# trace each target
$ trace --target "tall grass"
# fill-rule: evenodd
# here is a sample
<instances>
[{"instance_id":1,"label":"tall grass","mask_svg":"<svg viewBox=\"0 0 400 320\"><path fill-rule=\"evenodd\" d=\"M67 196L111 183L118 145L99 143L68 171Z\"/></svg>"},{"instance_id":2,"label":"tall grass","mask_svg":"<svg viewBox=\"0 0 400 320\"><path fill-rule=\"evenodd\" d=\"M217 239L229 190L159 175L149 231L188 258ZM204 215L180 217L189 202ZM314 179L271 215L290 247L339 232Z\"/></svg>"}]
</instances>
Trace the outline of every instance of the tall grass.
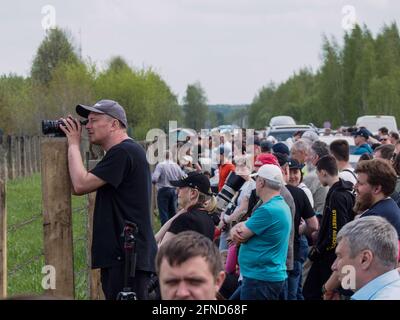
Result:
<instances>
[{"instance_id":1,"label":"tall grass","mask_svg":"<svg viewBox=\"0 0 400 320\"><path fill-rule=\"evenodd\" d=\"M41 273L42 269L45 264L43 254L43 229L42 206L41 178L40 174L36 174L30 177L13 180L8 182L6 192L7 197L8 225L8 296L16 295L39 294L43 293L43 289L41 285L44 274ZM88 299L87 290L87 279L86 270L87 266L86 245L87 247L86 237L87 213L86 208L87 200L86 196L78 197L72 196L74 255L75 289L75 299ZM160 227L160 222L157 215L154 219L154 230L158 231ZM32 222L22 226L20 224L31 219L34 218Z\"/></svg>"},{"instance_id":2,"label":"tall grass","mask_svg":"<svg viewBox=\"0 0 400 320\"><path fill-rule=\"evenodd\" d=\"M44 274L41 273L42 268L45 264L43 254L43 230L42 207L41 179L40 174L36 174L31 177L9 181L7 185L6 196L7 194L8 232L8 239L7 243L8 249L8 296L24 294L38 294L43 293L43 289L41 285ZM72 197L73 219L74 259L74 269L76 273L75 282L75 295L77 299L83 299L87 298L86 291L86 277L85 272L79 272L86 268L86 240L78 240L86 237L86 197ZM35 218L32 222L22 226L18 225L28 220Z\"/></svg>"}]
</instances>

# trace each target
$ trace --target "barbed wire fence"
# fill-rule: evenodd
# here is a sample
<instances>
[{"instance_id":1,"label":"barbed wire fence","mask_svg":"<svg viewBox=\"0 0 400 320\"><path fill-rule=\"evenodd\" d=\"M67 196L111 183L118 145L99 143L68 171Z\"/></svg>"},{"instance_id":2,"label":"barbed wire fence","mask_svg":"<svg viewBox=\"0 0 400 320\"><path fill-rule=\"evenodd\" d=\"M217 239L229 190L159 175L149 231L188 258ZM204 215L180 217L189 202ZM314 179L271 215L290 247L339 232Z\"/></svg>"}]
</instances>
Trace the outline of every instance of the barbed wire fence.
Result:
<instances>
[{"instance_id":1,"label":"barbed wire fence","mask_svg":"<svg viewBox=\"0 0 400 320\"><path fill-rule=\"evenodd\" d=\"M87 265L86 250L87 242L88 242L86 229L87 221L87 206L72 209L73 220L78 220L74 224L80 232L74 232L73 241L74 261L75 297L82 299L89 299L87 287L88 279L88 273L91 267ZM35 281L45 275L40 272L44 265L45 253L43 247L39 244L33 253L16 264L12 265L7 271L8 284L11 284L19 281L26 282L27 278L21 280L21 276L26 277ZM19 221L7 227L7 236L12 237L15 233L23 231L30 226L34 225L35 229L43 233L42 227L43 213L33 215L23 221ZM20 242L26 241L26 239L21 239L17 242L13 242L13 246L8 248L9 255L15 252L14 247L18 247ZM37 287L37 285L28 285L28 287Z\"/></svg>"},{"instance_id":2,"label":"barbed wire fence","mask_svg":"<svg viewBox=\"0 0 400 320\"><path fill-rule=\"evenodd\" d=\"M71 260L69 276L70 280L57 278L57 283L62 289L66 283L73 286L72 293L66 291L61 295L81 299L89 299L93 297L93 272L90 267L90 246L91 234L88 213L94 205L94 201L89 201L90 195L79 199L73 199L73 205L70 198L67 207L61 210L62 214L72 212L70 221L65 220L58 207L49 205L56 197L52 197L51 192L59 188L50 181L55 175L64 181L68 181L60 176L60 167L67 174L66 162L56 158L46 161L43 168L42 160L40 156L40 144L38 139L6 137L0 145L0 190L5 189L0 194L0 297L8 297L7 290L13 295L43 294L42 281L44 275L41 270L49 260L54 261L59 266L55 269L63 269L63 263L67 264ZM12 223L7 225L6 184L16 179L28 177L28 173L37 182L42 184L43 205L41 209L34 209L31 215L25 212L16 214L13 209ZM57 229L69 224L71 232L70 246L63 248L70 252L71 258L64 261L60 259L62 252L59 241L60 239L65 242L63 238L64 232ZM56 146L66 147L66 139L51 139L44 143ZM23 150L34 150L34 156L21 156ZM35 157L37 165L31 165L35 170L19 169L28 167ZM82 151L90 150L87 140L83 142ZM28 148L26 141L34 141L38 146ZM42 171L42 181L38 180L37 173ZM62 188L65 192L70 197L70 188ZM46 229L57 231L50 236ZM59 155L60 153L56 151L50 154ZM65 267L57 276L64 273ZM27 172L23 176L18 172ZM97 293L96 297L101 297L101 294ZM43 175L43 170L48 172ZM17 216L23 216L19 220Z\"/></svg>"},{"instance_id":3,"label":"barbed wire fence","mask_svg":"<svg viewBox=\"0 0 400 320\"><path fill-rule=\"evenodd\" d=\"M95 192L83 197L71 199L69 174L67 164L67 144L65 139L60 138L14 137L7 137L0 146L0 298L12 295L21 295L42 294L81 299L105 299L100 286L100 270L91 270L91 245ZM7 224L6 183L13 183L16 178L18 184L31 183L29 176L36 185L34 190L40 190L41 183L42 204L36 203L32 208L32 213L20 212L16 213L13 207L12 223ZM86 156L85 162L88 170L94 167L103 156L103 152L95 146L90 145L87 140L83 142L81 150ZM45 275L42 271L45 265L53 265L57 271L57 290L43 290L42 282ZM20 197L24 201L31 195L27 194ZM141 143L145 150L146 145ZM40 171L41 178L37 177ZM153 197L153 209L155 202Z\"/></svg>"}]
</instances>

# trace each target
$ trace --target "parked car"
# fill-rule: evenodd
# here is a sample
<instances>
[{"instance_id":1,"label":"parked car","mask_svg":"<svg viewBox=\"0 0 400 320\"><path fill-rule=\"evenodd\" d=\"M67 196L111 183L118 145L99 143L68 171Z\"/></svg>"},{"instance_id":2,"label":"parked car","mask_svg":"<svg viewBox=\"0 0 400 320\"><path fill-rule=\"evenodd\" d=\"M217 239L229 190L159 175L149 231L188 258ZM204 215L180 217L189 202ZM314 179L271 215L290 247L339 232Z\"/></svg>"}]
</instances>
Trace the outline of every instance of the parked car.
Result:
<instances>
[{"instance_id":1,"label":"parked car","mask_svg":"<svg viewBox=\"0 0 400 320\"><path fill-rule=\"evenodd\" d=\"M296 123L294 119L290 116L275 116L270 119L269 125L270 127L274 126L278 126L287 125L287 126L296 125Z\"/></svg>"},{"instance_id":2,"label":"parked car","mask_svg":"<svg viewBox=\"0 0 400 320\"><path fill-rule=\"evenodd\" d=\"M294 133L299 132L297 131L303 132L307 131L312 130L318 133L316 128L310 125L282 125L278 126L273 126L269 128L267 128L266 136L273 136L278 142L281 141L285 141L288 139L293 137Z\"/></svg>"},{"instance_id":3,"label":"parked car","mask_svg":"<svg viewBox=\"0 0 400 320\"><path fill-rule=\"evenodd\" d=\"M176 128L169 131L169 134L172 135L173 139L175 139L179 142L183 142L187 141L188 137L196 136L197 134L197 132L195 130L187 128Z\"/></svg>"},{"instance_id":4,"label":"parked car","mask_svg":"<svg viewBox=\"0 0 400 320\"><path fill-rule=\"evenodd\" d=\"M369 130L374 134L378 133L379 128L384 127L388 127L389 131L393 131L398 132L398 130L396 120L394 116L378 115L366 115L358 118L356 122L356 126L359 127L365 127Z\"/></svg>"}]
</instances>

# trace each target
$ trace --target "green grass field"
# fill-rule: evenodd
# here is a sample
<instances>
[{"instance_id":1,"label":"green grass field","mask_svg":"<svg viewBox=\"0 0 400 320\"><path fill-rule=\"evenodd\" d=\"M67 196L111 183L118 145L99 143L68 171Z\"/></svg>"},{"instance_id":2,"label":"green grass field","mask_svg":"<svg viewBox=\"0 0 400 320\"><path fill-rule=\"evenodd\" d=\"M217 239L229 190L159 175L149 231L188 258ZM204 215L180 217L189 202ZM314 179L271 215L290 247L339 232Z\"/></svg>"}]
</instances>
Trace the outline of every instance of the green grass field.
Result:
<instances>
[{"instance_id":1,"label":"green grass field","mask_svg":"<svg viewBox=\"0 0 400 320\"><path fill-rule=\"evenodd\" d=\"M36 174L31 177L22 179L18 179L8 182L6 193L7 197L8 227L8 296L24 294L39 294L43 292L41 284L44 274L41 273L42 268L45 264L43 254L43 231L41 181L40 174ZM87 267L86 260L86 206L87 200L86 196L78 197L72 196L73 218L74 258L75 286L75 299L88 299L87 290L87 282L85 268ZM158 218L154 217L154 231L160 229L160 223ZM21 226L22 222L28 221L33 217L34 221L25 225Z\"/></svg>"},{"instance_id":2,"label":"green grass field","mask_svg":"<svg viewBox=\"0 0 400 320\"><path fill-rule=\"evenodd\" d=\"M42 210L41 181L40 173L28 178L12 180L7 183L6 196L7 194L8 230L8 296L23 294L39 294L43 292L41 284L43 275L41 271L44 265L43 248L43 220L41 216ZM77 299L86 299L86 277L85 272L81 272L86 268L86 240L81 240L86 238L85 230L86 222L86 197L72 197L73 213L74 262L75 278L75 294ZM22 222L28 221L32 218L34 218L33 222L20 226Z\"/></svg>"}]
</instances>

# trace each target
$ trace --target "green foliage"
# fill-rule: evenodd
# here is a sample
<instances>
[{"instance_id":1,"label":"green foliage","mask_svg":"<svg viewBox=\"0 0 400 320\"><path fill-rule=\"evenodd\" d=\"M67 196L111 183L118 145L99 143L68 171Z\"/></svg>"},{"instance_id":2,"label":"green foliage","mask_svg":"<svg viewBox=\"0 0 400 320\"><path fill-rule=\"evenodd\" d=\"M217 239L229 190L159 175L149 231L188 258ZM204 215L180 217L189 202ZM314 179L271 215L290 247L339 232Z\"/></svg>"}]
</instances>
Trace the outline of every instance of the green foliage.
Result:
<instances>
[{"instance_id":1,"label":"green foliage","mask_svg":"<svg viewBox=\"0 0 400 320\"><path fill-rule=\"evenodd\" d=\"M168 131L168 120L182 121L182 112L176 97L166 82L154 71L150 68L140 70L132 69L123 58L118 56L111 59L106 70L99 72L90 61L84 63L79 60L65 31L58 29L52 29L46 36L39 48L33 63L30 78L26 78L13 75L4 75L0 77L0 111L2 115L0 119L0 127L6 134L40 134L40 124L42 119L58 119L69 114L76 116L75 108L78 103L90 105L101 99L113 99L119 102L126 110L129 124L133 131L134 138L141 140L145 138L148 131L153 128L159 128Z\"/></svg>"},{"instance_id":2,"label":"green foliage","mask_svg":"<svg viewBox=\"0 0 400 320\"><path fill-rule=\"evenodd\" d=\"M385 114L400 117L400 38L397 26L394 22L389 26L384 26L381 32L374 38L366 26L356 26L351 32L344 35L344 43L341 48L334 39L329 40L324 35L322 45L322 64L316 72L306 69L301 70L279 86L272 85L262 88L253 101L249 109L249 125L256 128L265 127L272 116L285 114L292 116L300 123L312 123L321 126L325 120L330 120L333 126L348 125L354 125L356 118L361 115L368 114Z\"/></svg>"},{"instance_id":3,"label":"green foliage","mask_svg":"<svg viewBox=\"0 0 400 320\"><path fill-rule=\"evenodd\" d=\"M196 130L200 130L200 129L205 127L206 118L208 113L207 100L204 90L199 82L187 86L186 93L185 97L183 99L184 103L183 108L185 119L185 125L189 128Z\"/></svg>"},{"instance_id":4,"label":"green foliage","mask_svg":"<svg viewBox=\"0 0 400 320\"><path fill-rule=\"evenodd\" d=\"M159 128L167 131L169 120L181 120L181 111L176 97L160 76L150 69L137 71L130 68L113 68L99 74L95 81L95 95L97 100L106 98L116 100L125 108L127 115L129 124L133 129L134 137L138 139L145 138L147 131L153 128Z\"/></svg>"},{"instance_id":5,"label":"green foliage","mask_svg":"<svg viewBox=\"0 0 400 320\"><path fill-rule=\"evenodd\" d=\"M221 104L217 105L208 105L208 120L206 123L206 128L209 124L210 129L221 125L232 124L237 124L241 126L244 124L248 114L247 105L230 105Z\"/></svg>"},{"instance_id":6,"label":"green foliage","mask_svg":"<svg viewBox=\"0 0 400 320\"><path fill-rule=\"evenodd\" d=\"M79 64L79 59L66 31L57 28L48 30L45 38L38 49L31 68L31 76L34 81L43 84L48 84L51 80L53 70L63 63L74 64Z\"/></svg>"}]
</instances>

